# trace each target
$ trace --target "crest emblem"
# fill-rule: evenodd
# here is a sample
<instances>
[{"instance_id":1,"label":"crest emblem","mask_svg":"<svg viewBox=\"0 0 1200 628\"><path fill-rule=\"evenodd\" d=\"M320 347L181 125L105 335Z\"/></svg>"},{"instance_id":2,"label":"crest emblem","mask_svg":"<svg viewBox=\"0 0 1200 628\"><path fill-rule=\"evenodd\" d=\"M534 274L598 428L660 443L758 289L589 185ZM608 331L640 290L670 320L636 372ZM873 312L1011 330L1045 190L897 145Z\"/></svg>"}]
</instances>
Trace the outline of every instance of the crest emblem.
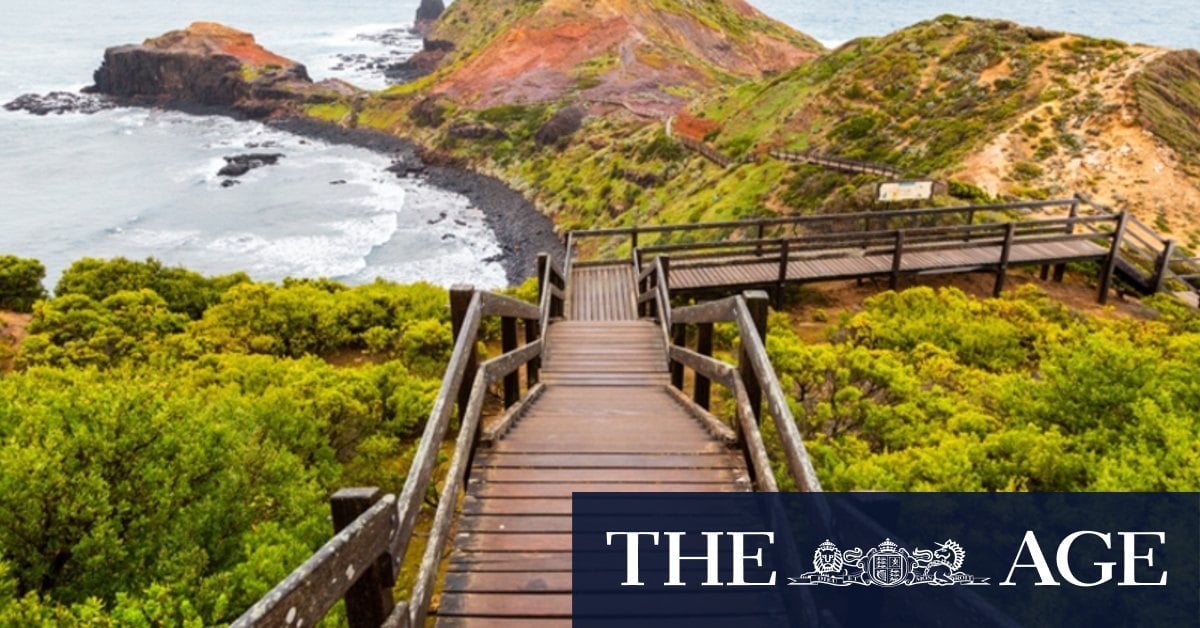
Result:
<instances>
[{"instance_id":1,"label":"crest emblem","mask_svg":"<svg viewBox=\"0 0 1200 628\"><path fill-rule=\"evenodd\" d=\"M901 547L889 538L864 553L859 547L841 552L829 539L820 544L814 554L812 571L790 579L790 585L873 586L891 587L921 585L943 586L958 585L987 585L987 578L978 578L960 571L967 553L958 543L950 539L936 544L933 550L916 549L912 551Z\"/></svg>"},{"instance_id":2,"label":"crest emblem","mask_svg":"<svg viewBox=\"0 0 1200 628\"><path fill-rule=\"evenodd\" d=\"M868 573L869 579L875 584L883 586L895 586L901 584L910 571L910 567L908 557L900 552L896 544L887 539L867 555L869 567Z\"/></svg>"}]
</instances>

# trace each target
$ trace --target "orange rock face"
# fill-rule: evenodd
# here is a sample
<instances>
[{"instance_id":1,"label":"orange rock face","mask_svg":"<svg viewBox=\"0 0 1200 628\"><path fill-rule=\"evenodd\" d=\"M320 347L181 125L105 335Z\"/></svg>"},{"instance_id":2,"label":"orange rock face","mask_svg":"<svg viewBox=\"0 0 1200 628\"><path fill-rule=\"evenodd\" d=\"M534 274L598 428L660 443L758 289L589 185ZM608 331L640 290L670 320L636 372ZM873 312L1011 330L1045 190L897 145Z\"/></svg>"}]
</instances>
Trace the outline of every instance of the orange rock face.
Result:
<instances>
[{"instance_id":1,"label":"orange rock face","mask_svg":"<svg viewBox=\"0 0 1200 628\"><path fill-rule=\"evenodd\" d=\"M714 86L729 76L752 78L789 69L818 53L819 45L785 26L770 20L742 0L711 0L726 19L745 20L740 29L721 27L699 11L682 7L661 7L643 0L546 0L536 11L524 17L444 76L432 90L470 107L484 108L502 104L547 102L577 91L583 100L592 104L621 106L637 114L659 117L671 115L688 100L688 94ZM460 17L469 22L470 5L484 0L459 0L442 19Z\"/></svg>"},{"instance_id":2,"label":"orange rock face","mask_svg":"<svg viewBox=\"0 0 1200 628\"><path fill-rule=\"evenodd\" d=\"M300 64L292 60L268 51L256 42L253 35L215 22L195 22L185 29L171 32L146 41L145 46L165 51L186 52L205 55L224 54L235 57L244 64L259 68L271 65L283 68Z\"/></svg>"},{"instance_id":3,"label":"orange rock face","mask_svg":"<svg viewBox=\"0 0 1200 628\"><path fill-rule=\"evenodd\" d=\"M720 128L720 125L711 120L699 118L686 111L680 111L675 117L673 125L673 131L676 135L697 141L703 141L708 134Z\"/></svg>"}]
</instances>

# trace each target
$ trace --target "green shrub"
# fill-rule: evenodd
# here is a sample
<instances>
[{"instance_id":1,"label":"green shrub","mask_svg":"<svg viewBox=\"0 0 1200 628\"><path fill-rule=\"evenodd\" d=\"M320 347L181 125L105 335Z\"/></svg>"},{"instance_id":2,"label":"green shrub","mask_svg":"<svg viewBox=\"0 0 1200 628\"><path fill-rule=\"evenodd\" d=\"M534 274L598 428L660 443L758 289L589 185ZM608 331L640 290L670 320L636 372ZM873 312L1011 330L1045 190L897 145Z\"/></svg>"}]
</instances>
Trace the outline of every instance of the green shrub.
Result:
<instances>
[{"instance_id":1,"label":"green shrub","mask_svg":"<svg viewBox=\"0 0 1200 628\"><path fill-rule=\"evenodd\" d=\"M42 285L45 274L45 268L39 261L32 259L25 259L10 255L1 255L0 260L0 308L20 312L32 312L33 304L47 295Z\"/></svg>"}]
</instances>

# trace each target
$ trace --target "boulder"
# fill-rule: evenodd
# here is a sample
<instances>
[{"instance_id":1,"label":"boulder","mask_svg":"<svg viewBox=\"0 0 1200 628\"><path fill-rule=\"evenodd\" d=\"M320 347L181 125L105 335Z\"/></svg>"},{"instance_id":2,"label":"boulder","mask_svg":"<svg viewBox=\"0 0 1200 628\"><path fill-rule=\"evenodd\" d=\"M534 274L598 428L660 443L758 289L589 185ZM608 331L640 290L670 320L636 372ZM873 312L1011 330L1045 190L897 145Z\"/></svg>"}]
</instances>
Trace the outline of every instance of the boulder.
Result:
<instances>
[{"instance_id":1,"label":"boulder","mask_svg":"<svg viewBox=\"0 0 1200 628\"><path fill-rule=\"evenodd\" d=\"M78 113L89 114L112 108L117 105L110 100L103 97L58 91L54 91L44 95L34 94L25 94L5 104L4 109L11 111L26 111L32 114L44 116L50 114Z\"/></svg>"},{"instance_id":2,"label":"boulder","mask_svg":"<svg viewBox=\"0 0 1200 628\"><path fill-rule=\"evenodd\" d=\"M284 155L277 153L251 153L247 154L224 157L226 165L219 170L218 176L233 177L238 177L256 168L276 164Z\"/></svg>"},{"instance_id":3,"label":"boulder","mask_svg":"<svg viewBox=\"0 0 1200 628\"><path fill-rule=\"evenodd\" d=\"M559 110L539 128L534 138L538 145L545 146L557 144L561 141L572 136L582 128L582 123L586 115L586 111L578 105L573 105Z\"/></svg>"}]
</instances>

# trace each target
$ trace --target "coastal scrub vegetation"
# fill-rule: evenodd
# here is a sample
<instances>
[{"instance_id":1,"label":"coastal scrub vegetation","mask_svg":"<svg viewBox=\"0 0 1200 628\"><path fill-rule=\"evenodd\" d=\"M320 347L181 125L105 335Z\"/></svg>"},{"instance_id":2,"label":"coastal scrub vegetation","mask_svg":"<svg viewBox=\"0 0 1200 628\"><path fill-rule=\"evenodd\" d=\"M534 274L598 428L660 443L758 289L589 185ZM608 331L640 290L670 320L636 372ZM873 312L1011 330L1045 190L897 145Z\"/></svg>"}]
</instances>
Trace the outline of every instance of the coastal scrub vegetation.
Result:
<instances>
[{"instance_id":1,"label":"coastal scrub vegetation","mask_svg":"<svg viewBox=\"0 0 1200 628\"><path fill-rule=\"evenodd\" d=\"M1165 295L1148 300L1156 310L1152 320L1102 318L1075 313L1031 285L999 299L975 299L956 289L917 288L870 297L858 313L845 314L829 326L825 343L804 343L794 330L794 317L774 314L767 345L825 490L946 491L1196 491L1200 483L1200 315Z\"/></svg>"},{"instance_id":2,"label":"coastal scrub vegetation","mask_svg":"<svg viewBox=\"0 0 1200 628\"><path fill-rule=\"evenodd\" d=\"M45 267L37 260L20 258L10 255L2 255L0 259L0 309L26 313L31 311L35 302L47 296L41 282L45 276Z\"/></svg>"},{"instance_id":3,"label":"coastal scrub vegetation","mask_svg":"<svg viewBox=\"0 0 1200 628\"><path fill-rule=\"evenodd\" d=\"M369 485L399 491L452 348L446 292L427 284L401 285L379 282L351 288L328 280L289 280L279 284L252 282L242 274L211 278L149 260L80 260L64 273L53 298L37 301L13 371L0 377L0 625L206 625L231 621L330 537L327 497L342 486Z\"/></svg>"},{"instance_id":4,"label":"coastal scrub vegetation","mask_svg":"<svg viewBox=\"0 0 1200 628\"><path fill-rule=\"evenodd\" d=\"M0 377L0 625L204 625L231 621L329 538L326 499L341 486L374 485L395 492L403 481L452 347L445 292L429 285L378 282L352 288L327 280L251 281L244 276L205 277L160 262L81 260L65 272L53 298L38 301L14 371ZM767 346L824 486L830 490L963 491L1006 490L1069 491L1107 490L1184 491L1200 487L1200 315L1163 296L1148 300L1155 314L1147 319L1103 318L1076 313L1029 286L999 299L974 299L955 289L917 288L870 297L859 311L834 317L814 312L811 320L828 321L824 342L803 341L795 326L804 312L772 314ZM717 338L728 352L734 339L723 331ZM532 283L515 292L530 299Z\"/></svg>"}]
</instances>

